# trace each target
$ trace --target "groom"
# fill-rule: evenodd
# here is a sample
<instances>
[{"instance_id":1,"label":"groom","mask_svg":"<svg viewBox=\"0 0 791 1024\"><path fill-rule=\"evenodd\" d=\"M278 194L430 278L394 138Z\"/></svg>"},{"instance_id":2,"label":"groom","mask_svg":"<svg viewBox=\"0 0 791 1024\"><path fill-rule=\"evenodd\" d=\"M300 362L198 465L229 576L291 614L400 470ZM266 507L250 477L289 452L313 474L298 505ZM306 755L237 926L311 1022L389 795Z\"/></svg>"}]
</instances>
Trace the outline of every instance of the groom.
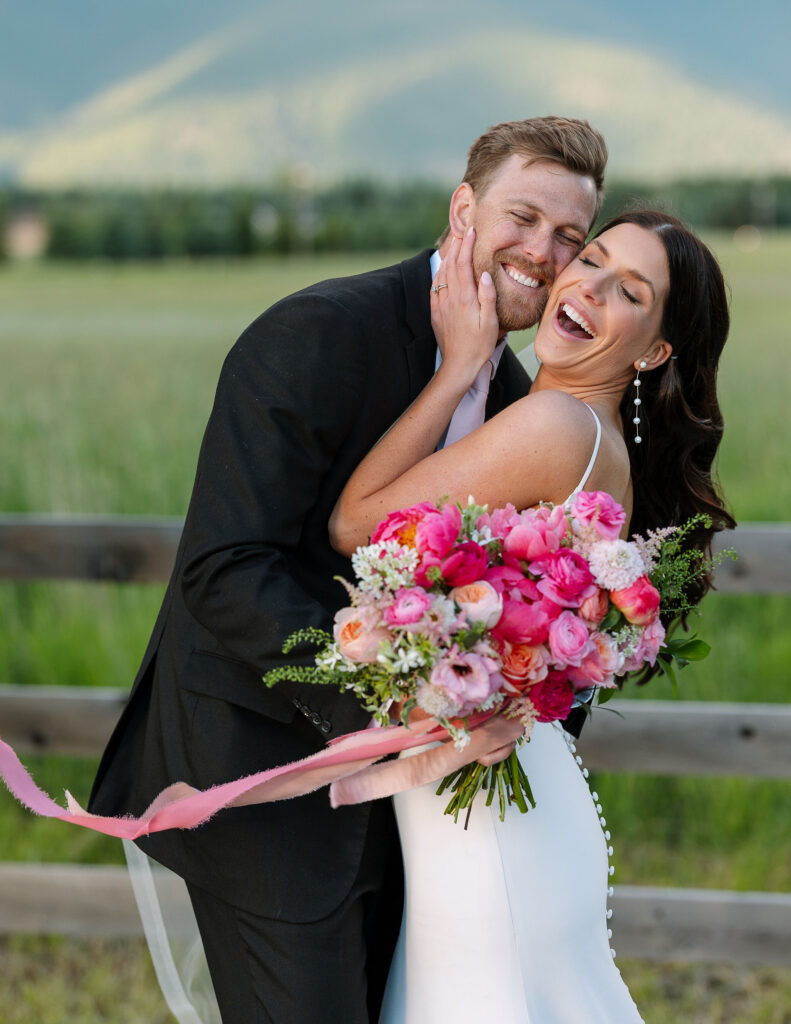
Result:
<instances>
[{"instance_id":1,"label":"groom","mask_svg":"<svg viewBox=\"0 0 791 1024\"><path fill-rule=\"evenodd\" d=\"M349 562L329 546L327 523L336 499L354 468L434 374L438 356L430 319L431 251L427 250L396 266L312 286L275 304L246 329L225 360L199 457L196 478L173 574L127 707L104 753L89 806L99 814L140 813L166 785L180 779L200 789L307 756L344 732L365 728L368 717L352 695L306 684L262 685L261 674L285 661L310 661L309 651L284 659L281 643L296 628L328 626L347 595L332 577L351 576ZM225 1024L273 1021L295 1024L357 1024L376 1019L402 909L400 854L389 800L332 810L325 790L293 801L225 810L199 830L159 833L139 842L148 853L186 878ZM450 227L440 241L440 256L448 248L450 233L475 225L475 274L488 270L495 280L502 332L535 324L555 275L578 253L599 209L606 151L602 137L585 122L549 117L497 125L473 143L464 182L450 200ZM526 393L530 382L513 353L505 346L490 386L485 413L490 416Z\"/></svg>"}]
</instances>

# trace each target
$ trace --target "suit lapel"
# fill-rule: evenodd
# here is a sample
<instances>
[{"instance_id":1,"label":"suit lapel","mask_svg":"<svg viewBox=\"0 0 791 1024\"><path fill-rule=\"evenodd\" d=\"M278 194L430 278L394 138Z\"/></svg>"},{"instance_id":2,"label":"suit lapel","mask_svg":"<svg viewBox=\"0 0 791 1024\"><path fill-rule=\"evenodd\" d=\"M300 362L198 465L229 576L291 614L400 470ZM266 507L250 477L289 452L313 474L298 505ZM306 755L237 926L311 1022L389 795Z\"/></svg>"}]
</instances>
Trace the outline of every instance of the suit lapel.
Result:
<instances>
[{"instance_id":1,"label":"suit lapel","mask_svg":"<svg viewBox=\"0 0 791 1024\"><path fill-rule=\"evenodd\" d=\"M409 372L410 402L414 400L434 373L436 354L436 340L431 326L429 292L431 282L430 261L431 250L427 249L401 264L401 270L404 292L404 319L410 333L404 335L404 352Z\"/></svg>"}]
</instances>

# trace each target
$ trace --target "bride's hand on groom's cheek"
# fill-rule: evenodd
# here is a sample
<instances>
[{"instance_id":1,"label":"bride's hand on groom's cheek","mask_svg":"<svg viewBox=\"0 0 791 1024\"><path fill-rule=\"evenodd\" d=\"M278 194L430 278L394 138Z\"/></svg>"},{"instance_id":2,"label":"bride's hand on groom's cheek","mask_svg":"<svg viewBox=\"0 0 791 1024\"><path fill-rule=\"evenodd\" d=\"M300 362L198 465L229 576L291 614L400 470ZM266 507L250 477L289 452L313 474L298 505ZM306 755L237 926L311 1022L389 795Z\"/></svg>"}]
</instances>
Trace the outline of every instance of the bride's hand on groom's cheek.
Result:
<instances>
[{"instance_id":1,"label":"bride's hand on groom's cheek","mask_svg":"<svg viewBox=\"0 0 791 1024\"><path fill-rule=\"evenodd\" d=\"M476 283L473 264L474 231L472 227L463 239L454 236L432 286L431 299L432 324L447 372L454 369L470 376L471 383L481 366L491 357L498 339L499 325L496 313L496 292L490 275L485 271L481 276L480 282Z\"/></svg>"}]
</instances>

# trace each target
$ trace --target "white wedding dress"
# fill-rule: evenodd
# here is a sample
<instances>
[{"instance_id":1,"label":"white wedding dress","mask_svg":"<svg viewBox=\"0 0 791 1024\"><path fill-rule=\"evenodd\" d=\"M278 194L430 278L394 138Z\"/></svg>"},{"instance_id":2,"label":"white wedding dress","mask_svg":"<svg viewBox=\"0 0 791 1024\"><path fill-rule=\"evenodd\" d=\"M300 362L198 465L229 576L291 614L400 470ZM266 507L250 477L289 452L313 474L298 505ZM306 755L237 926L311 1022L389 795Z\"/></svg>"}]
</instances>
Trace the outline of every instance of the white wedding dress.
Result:
<instances>
[{"instance_id":1,"label":"white wedding dress","mask_svg":"<svg viewBox=\"0 0 791 1024\"><path fill-rule=\"evenodd\" d=\"M591 792L576 755L573 738L557 723L537 723L518 755L531 784L536 806L523 815L512 805L501 823L496 799L488 809L480 793L473 806L467 829L443 813L450 794L436 795L436 783L396 795L394 800L405 869L405 905L402 927L387 986L380 1024L616 1024L640 1024L641 1018L612 958L607 903L611 875L609 837L596 793ZM601 428L597 417L597 442L585 475L574 493L584 488L598 452Z\"/></svg>"}]
</instances>

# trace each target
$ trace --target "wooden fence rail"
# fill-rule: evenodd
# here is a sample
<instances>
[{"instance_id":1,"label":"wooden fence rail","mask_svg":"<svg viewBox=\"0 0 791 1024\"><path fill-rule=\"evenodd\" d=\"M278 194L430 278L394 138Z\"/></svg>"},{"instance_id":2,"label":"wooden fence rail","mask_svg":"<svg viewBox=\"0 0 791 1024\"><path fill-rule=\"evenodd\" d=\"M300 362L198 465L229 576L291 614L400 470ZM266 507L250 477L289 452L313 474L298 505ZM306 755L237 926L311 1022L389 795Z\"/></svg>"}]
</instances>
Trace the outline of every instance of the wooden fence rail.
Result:
<instances>
[{"instance_id":1,"label":"wooden fence rail","mask_svg":"<svg viewBox=\"0 0 791 1024\"><path fill-rule=\"evenodd\" d=\"M588 768L611 772L791 779L791 705L615 700L595 713L578 746ZM791 894L617 886L614 899L613 940L622 955L652 959L789 965L791 961ZM181 530L181 520L126 517L69 518L0 516L0 580L77 580L134 583L164 582L169 577ZM101 866L12 864L0 864L0 935L23 932L113 936L142 934L125 868ZM128 691L119 689L0 685L0 736L24 754L41 753L94 756L101 751L125 703ZM722 593L791 594L791 524L745 524L718 538L717 546L735 548L739 560L720 563L715 584ZM166 880L164 900L177 921L184 912L184 891L179 879Z\"/></svg>"}]
</instances>

